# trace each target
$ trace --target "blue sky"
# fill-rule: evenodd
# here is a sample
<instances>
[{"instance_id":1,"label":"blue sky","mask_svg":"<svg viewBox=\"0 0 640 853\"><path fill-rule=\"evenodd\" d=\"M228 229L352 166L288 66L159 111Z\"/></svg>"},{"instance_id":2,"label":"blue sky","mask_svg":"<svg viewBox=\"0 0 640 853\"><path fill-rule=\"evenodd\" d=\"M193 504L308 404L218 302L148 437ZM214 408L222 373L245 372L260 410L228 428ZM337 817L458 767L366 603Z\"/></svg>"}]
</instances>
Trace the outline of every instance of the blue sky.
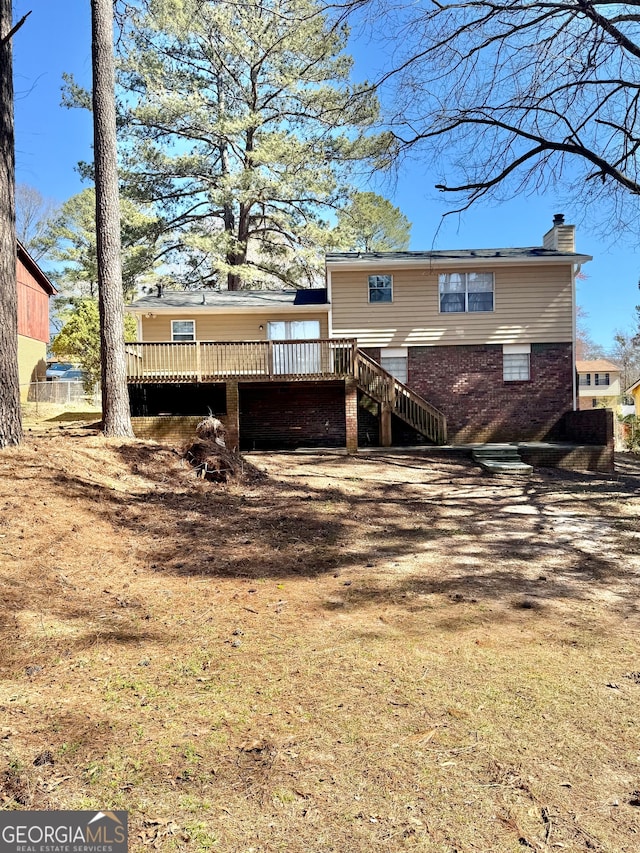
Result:
<instances>
[{"instance_id":1,"label":"blue sky","mask_svg":"<svg viewBox=\"0 0 640 853\"><path fill-rule=\"evenodd\" d=\"M498 205L485 204L441 222L442 214L449 208L433 187L437 177L430 173L428 162L415 159L404 163L394 181L374 188L388 196L413 222L411 249L475 248L540 245L543 233L550 227L554 212L564 212L568 223L577 223L576 249L595 258L583 268L586 278L579 284L578 301L587 313L586 325L595 341L608 349L616 329L632 329L635 305L640 303L640 246L634 246L629 238L614 245L612 238L604 241L581 224L582 212L552 197L520 199ZM76 169L77 162L91 158L92 129L89 113L60 107L63 72L71 72L80 84L90 85L90 9L89 0L14 0L15 18L32 9L32 13L14 39L14 76L16 96L16 157L17 181L33 185L44 195L60 203L84 188ZM354 44L357 75L367 76L367 48Z\"/></svg>"}]
</instances>

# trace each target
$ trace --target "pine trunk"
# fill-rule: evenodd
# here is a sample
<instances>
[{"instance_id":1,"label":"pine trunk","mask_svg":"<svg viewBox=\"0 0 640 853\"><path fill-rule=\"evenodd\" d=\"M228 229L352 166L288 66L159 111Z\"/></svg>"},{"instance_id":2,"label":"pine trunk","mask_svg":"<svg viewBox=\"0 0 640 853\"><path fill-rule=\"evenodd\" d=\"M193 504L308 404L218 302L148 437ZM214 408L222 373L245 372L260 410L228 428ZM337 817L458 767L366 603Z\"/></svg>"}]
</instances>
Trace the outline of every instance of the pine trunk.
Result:
<instances>
[{"instance_id":1,"label":"pine trunk","mask_svg":"<svg viewBox=\"0 0 640 853\"><path fill-rule=\"evenodd\" d=\"M21 443L23 435L21 419L18 353L15 207L15 157L13 107L12 54L11 38L0 46L0 448ZM12 0L0 0L0 35L3 39L10 32L12 25Z\"/></svg>"},{"instance_id":2,"label":"pine trunk","mask_svg":"<svg viewBox=\"0 0 640 853\"><path fill-rule=\"evenodd\" d=\"M127 387L124 336L124 302L122 280L119 195L117 161L115 91L115 73L113 49L113 0L91 0L92 27L93 106L98 279L101 332L101 368L104 435L133 437Z\"/></svg>"}]
</instances>

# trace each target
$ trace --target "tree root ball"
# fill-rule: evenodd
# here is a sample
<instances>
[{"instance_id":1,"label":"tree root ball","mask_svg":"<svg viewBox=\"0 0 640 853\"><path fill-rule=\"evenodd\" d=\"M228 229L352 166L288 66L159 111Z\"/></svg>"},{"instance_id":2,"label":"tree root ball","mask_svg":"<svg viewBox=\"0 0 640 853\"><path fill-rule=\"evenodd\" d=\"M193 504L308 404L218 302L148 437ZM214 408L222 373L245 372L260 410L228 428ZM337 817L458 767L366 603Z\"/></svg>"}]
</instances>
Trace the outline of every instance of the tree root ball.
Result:
<instances>
[{"instance_id":1,"label":"tree root ball","mask_svg":"<svg viewBox=\"0 0 640 853\"><path fill-rule=\"evenodd\" d=\"M196 440L185 449L183 457L196 470L196 475L211 482L224 483L233 481L240 482L255 482L266 478L266 474L251 463L244 459L242 455L223 446L214 438Z\"/></svg>"}]
</instances>

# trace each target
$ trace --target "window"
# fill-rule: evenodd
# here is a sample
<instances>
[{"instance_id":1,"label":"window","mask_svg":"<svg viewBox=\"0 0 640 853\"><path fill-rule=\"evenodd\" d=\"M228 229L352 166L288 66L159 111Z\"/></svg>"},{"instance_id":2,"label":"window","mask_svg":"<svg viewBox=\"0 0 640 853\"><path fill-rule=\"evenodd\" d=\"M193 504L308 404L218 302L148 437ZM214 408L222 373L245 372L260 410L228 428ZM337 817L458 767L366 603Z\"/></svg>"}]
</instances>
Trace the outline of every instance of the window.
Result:
<instances>
[{"instance_id":1,"label":"window","mask_svg":"<svg viewBox=\"0 0 640 853\"><path fill-rule=\"evenodd\" d=\"M595 373L595 385L598 386L605 386L605 387L610 385L610 373Z\"/></svg>"},{"instance_id":2,"label":"window","mask_svg":"<svg viewBox=\"0 0 640 853\"><path fill-rule=\"evenodd\" d=\"M529 381L531 377L530 372L530 345L525 344L523 345L503 345L503 380L506 382L519 381Z\"/></svg>"},{"instance_id":3,"label":"window","mask_svg":"<svg viewBox=\"0 0 640 853\"><path fill-rule=\"evenodd\" d=\"M388 303L392 302L392 275L372 275L368 277L369 299L369 303L379 303L383 302Z\"/></svg>"},{"instance_id":4,"label":"window","mask_svg":"<svg viewBox=\"0 0 640 853\"><path fill-rule=\"evenodd\" d=\"M494 310L494 280L493 273L450 273L439 275L440 313L465 313L490 312Z\"/></svg>"},{"instance_id":5,"label":"window","mask_svg":"<svg viewBox=\"0 0 640 853\"><path fill-rule=\"evenodd\" d=\"M188 342L195 341L195 320L172 320L171 324L172 342Z\"/></svg>"},{"instance_id":6,"label":"window","mask_svg":"<svg viewBox=\"0 0 640 853\"><path fill-rule=\"evenodd\" d=\"M380 365L389 373L399 381L405 384L407 383L408 369L408 356L406 348L386 348L381 350L380 359Z\"/></svg>"},{"instance_id":7,"label":"window","mask_svg":"<svg viewBox=\"0 0 640 853\"><path fill-rule=\"evenodd\" d=\"M591 373L586 373L588 374L583 374L579 375L579 385L586 387L591 385Z\"/></svg>"}]
</instances>

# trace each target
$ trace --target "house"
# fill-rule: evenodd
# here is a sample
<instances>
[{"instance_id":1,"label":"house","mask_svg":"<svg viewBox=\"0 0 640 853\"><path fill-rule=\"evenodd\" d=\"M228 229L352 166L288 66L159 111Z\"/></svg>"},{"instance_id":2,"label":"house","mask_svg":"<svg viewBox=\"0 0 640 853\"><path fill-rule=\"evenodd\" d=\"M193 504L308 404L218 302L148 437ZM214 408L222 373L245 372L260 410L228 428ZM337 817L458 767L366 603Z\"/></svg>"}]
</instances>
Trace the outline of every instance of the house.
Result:
<instances>
[{"instance_id":1,"label":"house","mask_svg":"<svg viewBox=\"0 0 640 853\"><path fill-rule=\"evenodd\" d=\"M174 431L179 419L194 419L212 410L226 422L228 440L246 449L294 446L347 446L351 451L364 444L471 443L494 441L550 441L570 438L567 425L578 407L575 362L575 276L590 256L575 251L573 227L557 214L541 245L534 247L445 251L329 254L326 260L326 289L286 291L162 292L142 298L129 307L138 318L139 342L127 344L128 378L134 427L140 435ZM590 420L586 411L578 421Z\"/></svg>"},{"instance_id":2,"label":"house","mask_svg":"<svg viewBox=\"0 0 640 853\"><path fill-rule=\"evenodd\" d=\"M38 380L44 380L46 371L46 352L49 339L49 298L58 292L48 278L29 254L26 248L18 241L17 250L17 294L18 316L18 354L20 393L22 400L26 400L29 394L30 384Z\"/></svg>"},{"instance_id":3,"label":"house","mask_svg":"<svg viewBox=\"0 0 640 853\"><path fill-rule=\"evenodd\" d=\"M622 392L621 385L621 370L619 366L605 359L585 360L576 362L576 370L578 374L578 404L580 409L594 408L599 406L616 409Z\"/></svg>"},{"instance_id":4,"label":"house","mask_svg":"<svg viewBox=\"0 0 640 853\"><path fill-rule=\"evenodd\" d=\"M625 395L632 397L634 401L635 411L635 416L640 418L640 379L625 390Z\"/></svg>"}]
</instances>

